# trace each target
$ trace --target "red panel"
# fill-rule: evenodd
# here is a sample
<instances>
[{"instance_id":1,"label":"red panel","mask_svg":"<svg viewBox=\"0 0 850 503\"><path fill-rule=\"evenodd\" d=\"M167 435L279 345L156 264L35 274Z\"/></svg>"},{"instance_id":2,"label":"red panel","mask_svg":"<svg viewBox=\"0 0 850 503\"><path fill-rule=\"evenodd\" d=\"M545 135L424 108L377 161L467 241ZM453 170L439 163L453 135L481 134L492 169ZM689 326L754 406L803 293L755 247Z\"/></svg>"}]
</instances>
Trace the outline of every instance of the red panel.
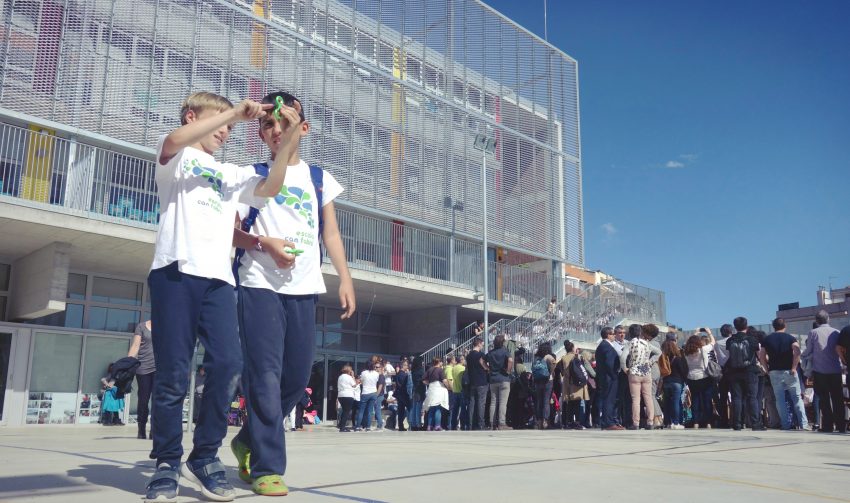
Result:
<instances>
[{"instance_id":1,"label":"red panel","mask_svg":"<svg viewBox=\"0 0 850 503\"><path fill-rule=\"evenodd\" d=\"M404 272L404 222L396 220L393 220L392 227L392 270L400 272Z\"/></svg>"}]
</instances>

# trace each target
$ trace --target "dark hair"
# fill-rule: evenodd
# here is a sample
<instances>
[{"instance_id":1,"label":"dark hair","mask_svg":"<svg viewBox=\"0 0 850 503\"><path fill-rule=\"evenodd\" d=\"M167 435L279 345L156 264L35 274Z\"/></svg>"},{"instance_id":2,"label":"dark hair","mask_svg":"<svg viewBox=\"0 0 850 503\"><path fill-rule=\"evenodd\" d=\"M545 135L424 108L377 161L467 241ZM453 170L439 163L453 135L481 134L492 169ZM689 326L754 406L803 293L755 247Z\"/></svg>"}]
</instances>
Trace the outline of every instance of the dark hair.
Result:
<instances>
[{"instance_id":1,"label":"dark hair","mask_svg":"<svg viewBox=\"0 0 850 503\"><path fill-rule=\"evenodd\" d=\"M780 318L777 318L772 321L772 325L773 329L778 331L786 328L786 324L784 319Z\"/></svg>"},{"instance_id":2,"label":"dark hair","mask_svg":"<svg viewBox=\"0 0 850 503\"><path fill-rule=\"evenodd\" d=\"M739 332L747 331L748 324L748 320L744 317L736 317L733 321L734 328Z\"/></svg>"},{"instance_id":3,"label":"dark hair","mask_svg":"<svg viewBox=\"0 0 850 503\"><path fill-rule=\"evenodd\" d=\"M731 336L733 332L733 327L729 324L723 324L720 329L720 334L725 338Z\"/></svg>"},{"instance_id":4,"label":"dark hair","mask_svg":"<svg viewBox=\"0 0 850 503\"><path fill-rule=\"evenodd\" d=\"M284 91L267 94L261 101L262 104L276 104L277 97L281 97L285 105L294 108L295 102L298 102L301 106L299 111L298 111L301 122L306 121L303 104L300 99L289 93Z\"/></svg>"},{"instance_id":5,"label":"dark hair","mask_svg":"<svg viewBox=\"0 0 850 503\"><path fill-rule=\"evenodd\" d=\"M411 364L411 370L417 370L422 368L423 366L423 360L422 356L415 356L412 361Z\"/></svg>"},{"instance_id":6,"label":"dark hair","mask_svg":"<svg viewBox=\"0 0 850 503\"><path fill-rule=\"evenodd\" d=\"M767 336L765 332L760 330L756 330L754 336L759 343L762 344Z\"/></svg>"},{"instance_id":7,"label":"dark hair","mask_svg":"<svg viewBox=\"0 0 850 503\"><path fill-rule=\"evenodd\" d=\"M520 364L524 363L521 353L517 353L515 357L515 362L516 364Z\"/></svg>"},{"instance_id":8,"label":"dark hair","mask_svg":"<svg viewBox=\"0 0 850 503\"><path fill-rule=\"evenodd\" d=\"M641 333L646 340L651 340L658 336L659 332L659 328L655 325L650 323L642 326L641 329Z\"/></svg>"},{"instance_id":9,"label":"dark hair","mask_svg":"<svg viewBox=\"0 0 850 503\"><path fill-rule=\"evenodd\" d=\"M570 340L565 340L564 343L564 347L566 352L569 353L573 352L575 347L573 342L569 341Z\"/></svg>"},{"instance_id":10,"label":"dark hair","mask_svg":"<svg viewBox=\"0 0 850 503\"><path fill-rule=\"evenodd\" d=\"M543 358L548 355L552 354L552 350L551 343L547 342L542 342L538 347L537 351L534 356L538 358Z\"/></svg>"},{"instance_id":11,"label":"dark hair","mask_svg":"<svg viewBox=\"0 0 850 503\"><path fill-rule=\"evenodd\" d=\"M615 332L617 330L625 330L625 327L622 325L616 325L614 328Z\"/></svg>"},{"instance_id":12,"label":"dark hair","mask_svg":"<svg viewBox=\"0 0 850 503\"><path fill-rule=\"evenodd\" d=\"M681 356L681 350L675 340L666 340L662 345L662 353L666 355L671 362L673 358Z\"/></svg>"},{"instance_id":13,"label":"dark hair","mask_svg":"<svg viewBox=\"0 0 850 503\"><path fill-rule=\"evenodd\" d=\"M479 337L475 337L472 342L472 346L474 347L483 344L483 339Z\"/></svg>"},{"instance_id":14,"label":"dark hair","mask_svg":"<svg viewBox=\"0 0 850 503\"><path fill-rule=\"evenodd\" d=\"M551 297L550 303L551 302L557 302L557 298L555 297Z\"/></svg>"},{"instance_id":15,"label":"dark hair","mask_svg":"<svg viewBox=\"0 0 850 503\"><path fill-rule=\"evenodd\" d=\"M630 340L637 338L641 335L642 330L641 325L637 324L631 324L628 329L628 334L626 338Z\"/></svg>"},{"instance_id":16,"label":"dark hair","mask_svg":"<svg viewBox=\"0 0 850 503\"><path fill-rule=\"evenodd\" d=\"M827 311L822 309L823 310L819 310L815 316L815 322L817 322L819 326L827 324L829 320L829 315Z\"/></svg>"},{"instance_id":17,"label":"dark hair","mask_svg":"<svg viewBox=\"0 0 850 503\"><path fill-rule=\"evenodd\" d=\"M504 345L505 338L503 334L499 334L494 337L493 341L493 345L494 349L499 349L503 347Z\"/></svg>"},{"instance_id":18,"label":"dark hair","mask_svg":"<svg viewBox=\"0 0 850 503\"><path fill-rule=\"evenodd\" d=\"M432 365L435 366L440 365L438 364L442 363L442 359L438 357L434 357L432 361Z\"/></svg>"},{"instance_id":19,"label":"dark hair","mask_svg":"<svg viewBox=\"0 0 850 503\"><path fill-rule=\"evenodd\" d=\"M703 346L702 342L701 337L696 335L691 335L688 339L684 348L684 353L687 355L695 354L701 351L701 349Z\"/></svg>"},{"instance_id":20,"label":"dark hair","mask_svg":"<svg viewBox=\"0 0 850 503\"><path fill-rule=\"evenodd\" d=\"M607 339L608 337L614 333L614 329L609 326L607 326L601 329L601 336L603 339Z\"/></svg>"}]
</instances>

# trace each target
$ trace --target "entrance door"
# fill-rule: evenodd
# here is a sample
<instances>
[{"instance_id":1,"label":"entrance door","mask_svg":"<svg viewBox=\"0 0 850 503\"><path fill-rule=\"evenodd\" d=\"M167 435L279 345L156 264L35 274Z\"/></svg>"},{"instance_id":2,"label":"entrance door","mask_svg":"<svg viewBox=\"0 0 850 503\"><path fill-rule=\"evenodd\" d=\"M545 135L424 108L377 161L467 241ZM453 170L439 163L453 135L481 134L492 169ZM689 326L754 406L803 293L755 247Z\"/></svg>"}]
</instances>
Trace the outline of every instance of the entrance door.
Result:
<instances>
[{"instance_id":1,"label":"entrance door","mask_svg":"<svg viewBox=\"0 0 850 503\"><path fill-rule=\"evenodd\" d=\"M325 379L325 359L324 355L316 355L314 358L310 376L307 387L311 388L312 392L311 397L312 405L309 410L316 410L321 420L324 421L326 416L325 399L326 382Z\"/></svg>"},{"instance_id":2,"label":"entrance door","mask_svg":"<svg viewBox=\"0 0 850 503\"><path fill-rule=\"evenodd\" d=\"M342 369L345 365L349 365L355 370L355 358L352 356L336 355L327 355L328 364L327 389L327 405L326 416L328 420L336 420L338 415L336 406L337 396L337 381L341 373Z\"/></svg>"},{"instance_id":3,"label":"entrance door","mask_svg":"<svg viewBox=\"0 0 850 503\"><path fill-rule=\"evenodd\" d=\"M7 384L11 375L10 369L11 365L11 356L12 334L7 332L2 332L0 335L0 423L4 423L4 407Z\"/></svg>"}]
</instances>

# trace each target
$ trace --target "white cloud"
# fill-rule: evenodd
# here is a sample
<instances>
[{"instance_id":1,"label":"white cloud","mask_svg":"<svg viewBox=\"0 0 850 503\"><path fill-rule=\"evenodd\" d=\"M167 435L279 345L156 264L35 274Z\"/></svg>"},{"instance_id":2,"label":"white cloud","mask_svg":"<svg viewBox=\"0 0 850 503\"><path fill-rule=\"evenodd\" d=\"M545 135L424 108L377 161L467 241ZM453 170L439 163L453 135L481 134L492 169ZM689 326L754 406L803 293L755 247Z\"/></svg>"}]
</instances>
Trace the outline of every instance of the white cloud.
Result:
<instances>
[{"instance_id":1,"label":"white cloud","mask_svg":"<svg viewBox=\"0 0 850 503\"><path fill-rule=\"evenodd\" d=\"M689 163L696 161L698 158L698 154L681 154L679 157Z\"/></svg>"},{"instance_id":2,"label":"white cloud","mask_svg":"<svg viewBox=\"0 0 850 503\"><path fill-rule=\"evenodd\" d=\"M682 168L686 165L685 164L681 162L673 160L669 160L665 165L666 168L672 168L674 169L678 168Z\"/></svg>"},{"instance_id":3,"label":"white cloud","mask_svg":"<svg viewBox=\"0 0 850 503\"><path fill-rule=\"evenodd\" d=\"M617 233L618 231L614 224L609 222L602 225L601 227L608 237L610 237Z\"/></svg>"}]
</instances>

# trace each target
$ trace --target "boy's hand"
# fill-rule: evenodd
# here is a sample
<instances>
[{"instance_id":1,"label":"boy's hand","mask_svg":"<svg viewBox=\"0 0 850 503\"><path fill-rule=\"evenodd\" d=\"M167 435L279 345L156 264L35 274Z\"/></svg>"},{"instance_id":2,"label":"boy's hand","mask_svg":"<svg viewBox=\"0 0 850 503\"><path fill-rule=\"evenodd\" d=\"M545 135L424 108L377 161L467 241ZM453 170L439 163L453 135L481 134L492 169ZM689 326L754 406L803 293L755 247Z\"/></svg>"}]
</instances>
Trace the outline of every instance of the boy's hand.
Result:
<instances>
[{"instance_id":1,"label":"boy's hand","mask_svg":"<svg viewBox=\"0 0 850 503\"><path fill-rule=\"evenodd\" d=\"M249 121L258 119L267 115L267 111L275 107L273 104L262 104L249 99L245 99L234 108L235 120L239 122Z\"/></svg>"},{"instance_id":2,"label":"boy's hand","mask_svg":"<svg viewBox=\"0 0 850 503\"><path fill-rule=\"evenodd\" d=\"M284 105L280 110L281 117L280 122L282 128L281 135L281 140L277 154L284 152L287 148L291 152L296 147L300 138L301 120L299 114L295 108Z\"/></svg>"},{"instance_id":3,"label":"boy's hand","mask_svg":"<svg viewBox=\"0 0 850 503\"><path fill-rule=\"evenodd\" d=\"M278 268L287 269L294 266L296 256L285 251L284 248L294 249L296 245L289 241L281 239L264 236L260 236L260 243L264 251L271 256Z\"/></svg>"},{"instance_id":4,"label":"boy's hand","mask_svg":"<svg viewBox=\"0 0 850 503\"><path fill-rule=\"evenodd\" d=\"M341 282L339 289L339 295L341 308L345 311L339 318L344 320L350 318L354 313L356 309L356 303L354 290L352 282L350 280Z\"/></svg>"}]
</instances>

